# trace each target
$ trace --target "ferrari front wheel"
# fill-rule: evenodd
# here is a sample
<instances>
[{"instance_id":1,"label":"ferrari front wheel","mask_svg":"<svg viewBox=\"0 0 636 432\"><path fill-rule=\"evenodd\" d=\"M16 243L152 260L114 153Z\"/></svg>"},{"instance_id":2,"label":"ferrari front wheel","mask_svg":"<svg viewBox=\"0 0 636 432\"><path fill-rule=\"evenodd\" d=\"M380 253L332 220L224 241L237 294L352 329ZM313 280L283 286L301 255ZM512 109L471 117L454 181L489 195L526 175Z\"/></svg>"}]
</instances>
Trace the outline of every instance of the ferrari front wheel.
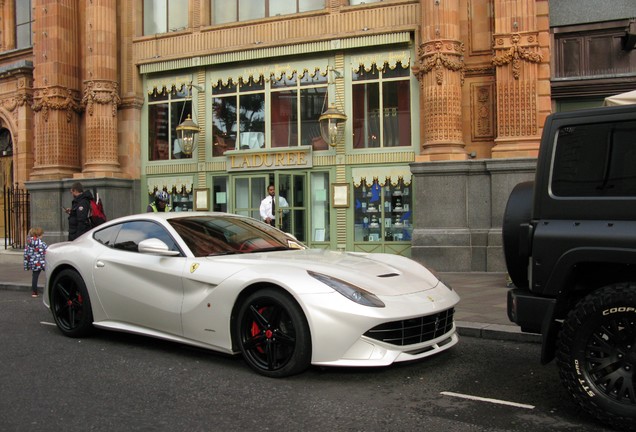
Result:
<instances>
[{"instance_id":1,"label":"ferrari front wheel","mask_svg":"<svg viewBox=\"0 0 636 432\"><path fill-rule=\"evenodd\" d=\"M241 351L245 360L254 370L263 375L271 377L285 377L302 372L310 365L311 357L311 337L306 319L300 307L289 295L272 288L266 288L255 292L246 298L239 309L237 320L237 332Z\"/></svg>"},{"instance_id":2,"label":"ferrari front wheel","mask_svg":"<svg viewBox=\"0 0 636 432\"><path fill-rule=\"evenodd\" d=\"M86 286L81 276L75 270L67 269L60 272L53 280L51 285L50 302L52 313L57 326L64 335L71 337L82 337L88 335L93 329L92 325L93 319L91 305Z\"/></svg>"}]
</instances>

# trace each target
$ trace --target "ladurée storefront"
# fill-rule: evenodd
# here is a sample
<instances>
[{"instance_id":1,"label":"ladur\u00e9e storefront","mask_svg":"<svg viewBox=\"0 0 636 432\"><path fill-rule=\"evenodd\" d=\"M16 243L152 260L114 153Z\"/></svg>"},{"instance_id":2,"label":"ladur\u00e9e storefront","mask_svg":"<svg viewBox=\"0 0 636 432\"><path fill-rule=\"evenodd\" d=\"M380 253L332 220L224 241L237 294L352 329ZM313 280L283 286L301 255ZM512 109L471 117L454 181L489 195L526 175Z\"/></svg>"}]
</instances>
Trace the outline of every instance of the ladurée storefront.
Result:
<instances>
[{"instance_id":1,"label":"ladur\u00e9e storefront","mask_svg":"<svg viewBox=\"0 0 636 432\"><path fill-rule=\"evenodd\" d=\"M275 185L276 225L312 247L393 253L409 255L413 219L410 163L414 160L414 149L418 141L418 84L410 69L413 48L412 35L404 32L356 42L374 45L374 48L329 49L333 43L309 55L309 48L316 49L316 44L295 47L301 54L289 56L285 50L269 50L267 55L257 50L235 54L232 61L220 55L200 60L198 66L174 74L149 69L144 75L147 97L144 105L143 154L145 178L142 203L144 208L158 189L170 193L173 209L180 212L202 210L229 212L261 219L259 208L270 184ZM348 118L338 129L336 142L327 143L321 135L319 117L332 104ZM192 152L180 142L176 127L189 117L198 125L200 131Z\"/></svg>"}]
</instances>

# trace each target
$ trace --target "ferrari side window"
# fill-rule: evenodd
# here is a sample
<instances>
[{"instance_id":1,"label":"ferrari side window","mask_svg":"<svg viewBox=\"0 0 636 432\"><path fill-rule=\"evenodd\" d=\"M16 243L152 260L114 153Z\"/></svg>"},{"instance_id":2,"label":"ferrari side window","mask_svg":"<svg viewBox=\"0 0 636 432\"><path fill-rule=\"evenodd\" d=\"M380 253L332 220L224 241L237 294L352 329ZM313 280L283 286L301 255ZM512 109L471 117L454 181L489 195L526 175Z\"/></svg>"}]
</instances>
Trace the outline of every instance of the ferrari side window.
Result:
<instances>
[{"instance_id":1,"label":"ferrari side window","mask_svg":"<svg viewBox=\"0 0 636 432\"><path fill-rule=\"evenodd\" d=\"M113 248L133 252L138 252L138 246L141 241L152 238L156 238L162 241L173 251L180 251L180 250L168 232L163 227L156 223L148 221L135 221L122 224Z\"/></svg>"},{"instance_id":2,"label":"ferrari side window","mask_svg":"<svg viewBox=\"0 0 636 432\"><path fill-rule=\"evenodd\" d=\"M108 247L113 247L118 233L122 225L118 224L119 225L110 226L104 229L97 231L93 234L93 238L100 243Z\"/></svg>"}]
</instances>

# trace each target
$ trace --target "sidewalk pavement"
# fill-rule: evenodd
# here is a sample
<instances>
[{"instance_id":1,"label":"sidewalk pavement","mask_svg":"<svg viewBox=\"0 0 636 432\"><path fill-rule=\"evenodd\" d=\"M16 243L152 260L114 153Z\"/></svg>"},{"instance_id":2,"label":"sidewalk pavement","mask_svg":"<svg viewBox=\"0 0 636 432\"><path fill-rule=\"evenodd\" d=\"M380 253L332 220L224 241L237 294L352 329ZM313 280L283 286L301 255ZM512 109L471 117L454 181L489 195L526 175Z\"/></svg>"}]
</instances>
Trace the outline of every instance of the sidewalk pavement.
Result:
<instances>
[{"instance_id":1,"label":"sidewalk pavement","mask_svg":"<svg viewBox=\"0 0 636 432\"><path fill-rule=\"evenodd\" d=\"M460 335L466 336L500 340L507 340L525 342L540 342L541 338L538 334L521 333L519 327L509 321L506 308L507 300L506 273L478 272L444 272L437 275L458 293L461 299L459 303L455 308L455 320ZM23 270L23 254L22 250L6 249L0 249L0 290L18 290L30 294L31 272ZM39 287L43 288L46 275L42 274L39 280Z\"/></svg>"}]
</instances>

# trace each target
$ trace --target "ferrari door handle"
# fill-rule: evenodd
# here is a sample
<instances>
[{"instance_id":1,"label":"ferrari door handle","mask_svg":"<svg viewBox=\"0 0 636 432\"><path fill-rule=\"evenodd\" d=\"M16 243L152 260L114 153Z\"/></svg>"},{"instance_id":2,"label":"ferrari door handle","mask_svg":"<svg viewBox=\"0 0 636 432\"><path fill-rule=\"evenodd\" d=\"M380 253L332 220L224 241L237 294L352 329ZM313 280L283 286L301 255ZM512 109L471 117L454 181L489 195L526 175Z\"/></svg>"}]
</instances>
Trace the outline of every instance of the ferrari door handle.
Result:
<instances>
[{"instance_id":1,"label":"ferrari door handle","mask_svg":"<svg viewBox=\"0 0 636 432\"><path fill-rule=\"evenodd\" d=\"M100 268L105 267L105 263L101 261L97 261L96 263L96 267Z\"/></svg>"}]
</instances>

